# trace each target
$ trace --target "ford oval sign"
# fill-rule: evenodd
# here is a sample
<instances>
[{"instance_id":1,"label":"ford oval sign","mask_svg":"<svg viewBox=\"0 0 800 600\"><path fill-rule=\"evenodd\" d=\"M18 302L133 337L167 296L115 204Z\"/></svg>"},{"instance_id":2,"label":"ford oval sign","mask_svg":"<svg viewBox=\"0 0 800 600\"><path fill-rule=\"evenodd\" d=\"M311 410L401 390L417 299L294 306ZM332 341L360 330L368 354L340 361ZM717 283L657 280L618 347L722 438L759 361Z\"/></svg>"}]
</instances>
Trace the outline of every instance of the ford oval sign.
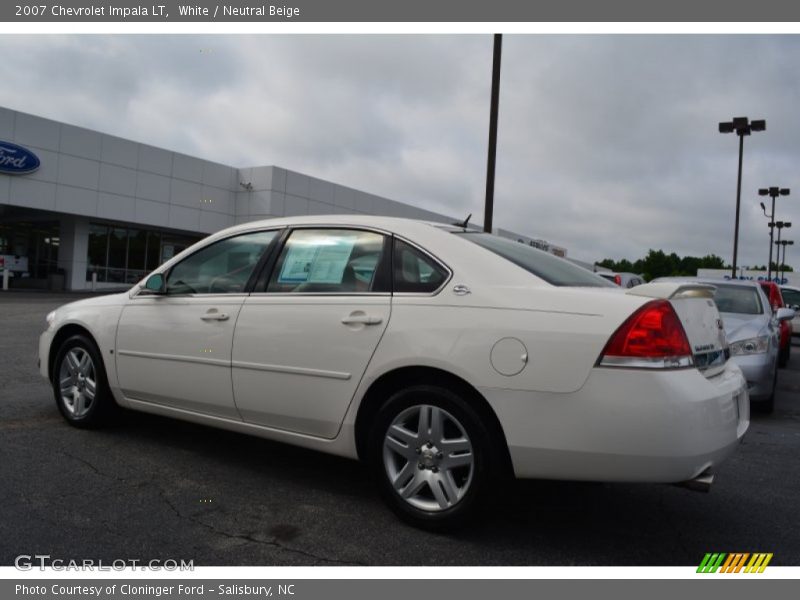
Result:
<instances>
[{"instance_id":1,"label":"ford oval sign","mask_svg":"<svg viewBox=\"0 0 800 600\"><path fill-rule=\"evenodd\" d=\"M39 158L31 151L21 146L0 140L0 173L11 174L24 174L32 172L39 168L40 164Z\"/></svg>"}]
</instances>

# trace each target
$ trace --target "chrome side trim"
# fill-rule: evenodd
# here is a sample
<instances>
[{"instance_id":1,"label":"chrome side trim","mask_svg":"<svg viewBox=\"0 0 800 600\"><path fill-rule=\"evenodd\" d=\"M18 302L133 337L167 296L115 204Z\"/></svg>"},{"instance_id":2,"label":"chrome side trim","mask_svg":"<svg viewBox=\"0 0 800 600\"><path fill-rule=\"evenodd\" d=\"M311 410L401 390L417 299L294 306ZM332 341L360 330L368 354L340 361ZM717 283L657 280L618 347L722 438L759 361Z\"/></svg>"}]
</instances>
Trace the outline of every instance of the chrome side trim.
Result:
<instances>
[{"instance_id":1,"label":"chrome side trim","mask_svg":"<svg viewBox=\"0 0 800 600\"><path fill-rule=\"evenodd\" d=\"M230 361L226 360L201 357L195 357L183 355L177 355L143 352L124 350L117 350L117 355L127 356L157 360L165 360L179 362L202 364L206 364L215 366L230 367Z\"/></svg>"},{"instance_id":2,"label":"chrome side trim","mask_svg":"<svg viewBox=\"0 0 800 600\"><path fill-rule=\"evenodd\" d=\"M309 376L342 380L348 380L352 377L351 373L308 368L279 365L234 361L230 364L235 368L250 370L266 371Z\"/></svg>"},{"instance_id":3,"label":"chrome side trim","mask_svg":"<svg viewBox=\"0 0 800 600\"><path fill-rule=\"evenodd\" d=\"M623 368L646 369L659 369L663 370L688 368L694 366L694 362L692 356L661 357L657 358L633 357L603 356L599 362L598 366L604 367Z\"/></svg>"}]
</instances>

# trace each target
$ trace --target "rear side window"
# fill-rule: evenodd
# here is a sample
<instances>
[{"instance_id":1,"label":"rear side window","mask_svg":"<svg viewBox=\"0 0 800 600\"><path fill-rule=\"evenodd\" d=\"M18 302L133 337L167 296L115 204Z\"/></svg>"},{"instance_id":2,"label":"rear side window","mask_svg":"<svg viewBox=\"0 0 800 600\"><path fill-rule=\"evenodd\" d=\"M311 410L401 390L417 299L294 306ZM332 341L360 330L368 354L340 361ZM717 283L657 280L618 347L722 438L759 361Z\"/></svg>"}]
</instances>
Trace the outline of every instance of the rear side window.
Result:
<instances>
[{"instance_id":1,"label":"rear side window","mask_svg":"<svg viewBox=\"0 0 800 600\"><path fill-rule=\"evenodd\" d=\"M618 287L593 273L566 260L524 244L486 233L470 232L459 232L455 234L488 250L506 259L550 284L557 286L607 287Z\"/></svg>"},{"instance_id":2,"label":"rear side window","mask_svg":"<svg viewBox=\"0 0 800 600\"><path fill-rule=\"evenodd\" d=\"M273 293L328 293L347 294L385 291L386 286L381 275L381 267L386 237L380 234L367 231L340 229L299 229L292 232L285 244L271 277L267 291Z\"/></svg>"},{"instance_id":3,"label":"rear side window","mask_svg":"<svg viewBox=\"0 0 800 600\"><path fill-rule=\"evenodd\" d=\"M394 293L433 293L445 282L448 276L448 272L432 258L404 241L395 238L394 249Z\"/></svg>"}]
</instances>

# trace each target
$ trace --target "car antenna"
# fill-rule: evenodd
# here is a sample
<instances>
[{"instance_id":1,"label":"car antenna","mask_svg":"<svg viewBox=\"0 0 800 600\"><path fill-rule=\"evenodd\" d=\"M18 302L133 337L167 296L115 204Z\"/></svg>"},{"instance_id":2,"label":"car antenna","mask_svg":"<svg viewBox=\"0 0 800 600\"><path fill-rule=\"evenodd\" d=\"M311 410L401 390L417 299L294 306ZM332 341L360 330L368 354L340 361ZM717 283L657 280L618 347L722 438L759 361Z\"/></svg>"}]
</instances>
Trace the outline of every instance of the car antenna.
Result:
<instances>
[{"instance_id":1,"label":"car antenna","mask_svg":"<svg viewBox=\"0 0 800 600\"><path fill-rule=\"evenodd\" d=\"M452 224L456 226L457 226L461 228L466 229L470 220L472 216L472 213L470 213L463 222L456 222Z\"/></svg>"}]
</instances>

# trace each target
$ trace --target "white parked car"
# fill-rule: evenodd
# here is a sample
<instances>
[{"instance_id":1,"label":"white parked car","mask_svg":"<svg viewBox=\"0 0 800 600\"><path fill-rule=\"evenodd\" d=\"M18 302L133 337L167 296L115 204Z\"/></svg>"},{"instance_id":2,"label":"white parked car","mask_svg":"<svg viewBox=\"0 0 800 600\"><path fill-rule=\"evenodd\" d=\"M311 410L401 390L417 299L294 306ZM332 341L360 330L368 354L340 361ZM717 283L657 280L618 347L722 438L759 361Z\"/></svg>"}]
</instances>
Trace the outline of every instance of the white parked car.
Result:
<instances>
[{"instance_id":1,"label":"white parked car","mask_svg":"<svg viewBox=\"0 0 800 600\"><path fill-rule=\"evenodd\" d=\"M740 369L726 358L727 345L710 287L696 284L645 284L625 291L566 261L530 247L484 233L403 219L343 215L285 218L244 224L214 234L174 257L126 293L77 301L49 313L39 349L42 376L51 380L57 404L68 423L86 427L99 425L119 406L202 423L368 461L389 505L408 522L430 527L451 525L473 514L487 500L499 500L506 476L576 480L710 484L713 471L736 447L749 425L748 395Z\"/></svg>"}]
</instances>

